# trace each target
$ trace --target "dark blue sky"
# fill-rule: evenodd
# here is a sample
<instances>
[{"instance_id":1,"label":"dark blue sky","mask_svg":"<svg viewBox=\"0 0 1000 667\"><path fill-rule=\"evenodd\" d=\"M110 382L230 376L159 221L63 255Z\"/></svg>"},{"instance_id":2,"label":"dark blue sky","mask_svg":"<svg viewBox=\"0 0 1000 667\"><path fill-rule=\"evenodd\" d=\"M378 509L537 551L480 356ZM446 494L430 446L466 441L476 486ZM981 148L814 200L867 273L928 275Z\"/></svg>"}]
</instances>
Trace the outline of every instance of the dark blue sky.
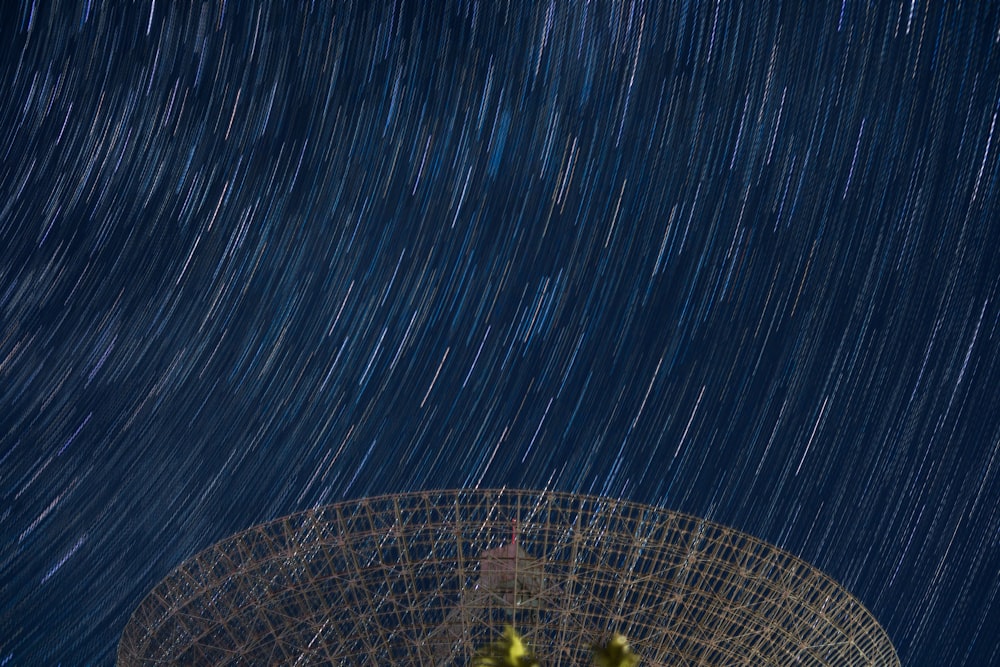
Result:
<instances>
[{"instance_id":1,"label":"dark blue sky","mask_svg":"<svg viewBox=\"0 0 1000 667\"><path fill-rule=\"evenodd\" d=\"M1000 662L1000 403L995 388L1000 380L1000 14L986 2L766 3L703 2L375 3L134 3L8 3L2 11L0 220L0 664L110 664L125 620L148 590L183 559L240 528L314 505L389 491L474 486L546 487L613 495L710 517L782 546L823 569L854 593L886 627L906 665L985 665Z\"/></svg>"}]
</instances>

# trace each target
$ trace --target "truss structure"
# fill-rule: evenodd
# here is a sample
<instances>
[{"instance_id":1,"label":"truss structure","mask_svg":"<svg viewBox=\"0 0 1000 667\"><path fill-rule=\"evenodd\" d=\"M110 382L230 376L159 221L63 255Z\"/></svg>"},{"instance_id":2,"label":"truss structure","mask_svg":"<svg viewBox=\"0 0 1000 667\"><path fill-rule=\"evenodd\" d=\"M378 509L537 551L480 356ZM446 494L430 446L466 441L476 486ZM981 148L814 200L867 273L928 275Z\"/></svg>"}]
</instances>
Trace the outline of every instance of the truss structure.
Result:
<instances>
[{"instance_id":1,"label":"truss structure","mask_svg":"<svg viewBox=\"0 0 1000 667\"><path fill-rule=\"evenodd\" d=\"M646 666L761 665L896 666L900 662L885 632L863 605L832 579L800 559L740 531L688 515L608 498L548 492L504 490L460 490L411 493L370 498L316 508L256 526L218 543L181 564L150 592L129 620L119 644L118 665L183 664L214 665L377 665L381 667L468 665L475 650L498 637L509 623L522 634L544 666L589 665L591 644L621 631Z\"/></svg>"}]
</instances>

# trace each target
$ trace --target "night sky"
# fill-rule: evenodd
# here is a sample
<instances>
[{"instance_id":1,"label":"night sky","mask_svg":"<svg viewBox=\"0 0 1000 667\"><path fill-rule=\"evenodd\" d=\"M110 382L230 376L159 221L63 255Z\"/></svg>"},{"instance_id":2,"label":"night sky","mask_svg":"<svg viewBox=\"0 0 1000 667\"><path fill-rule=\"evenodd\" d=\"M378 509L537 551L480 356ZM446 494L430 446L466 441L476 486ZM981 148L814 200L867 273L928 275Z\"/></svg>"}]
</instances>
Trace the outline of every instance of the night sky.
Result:
<instances>
[{"instance_id":1,"label":"night sky","mask_svg":"<svg viewBox=\"0 0 1000 667\"><path fill-rule=\"evenodd\" d=\"M687 1L387 2L65 2L35 0L1 5L0 69L0 665L110 664L130 612L170 569L209 544L250 525L320 504L381 493L442 487L509 486L607 494L709 517L777 544L825 570L859 598L887 629L905 665L984 665L1000 663L1000 27L1000 5L986 1L770 2Z\"/></svg>"}]
</instances>

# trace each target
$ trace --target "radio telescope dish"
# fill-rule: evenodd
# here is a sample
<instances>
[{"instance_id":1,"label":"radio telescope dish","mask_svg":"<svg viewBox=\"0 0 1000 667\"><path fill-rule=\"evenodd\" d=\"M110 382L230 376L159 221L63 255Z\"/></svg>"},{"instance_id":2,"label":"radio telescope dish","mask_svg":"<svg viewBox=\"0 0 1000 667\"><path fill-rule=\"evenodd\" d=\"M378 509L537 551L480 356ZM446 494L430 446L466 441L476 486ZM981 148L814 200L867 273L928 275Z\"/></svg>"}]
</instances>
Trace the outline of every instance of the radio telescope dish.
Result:
<instances>
[{"instance_id":1,"label":"radio telescope dish","mask_svg":"<svg viewBox=\"0 0 1000 667\"><path fill-rule=\"evenodd\" d=\"M552 492L477 489L410 493L362 499L316 508L258 525L222 541L182 563L148 594L130 618L119 644L119 666L177 663L205 665L469 665L476 650L500 636L507 625L514 626L544 666L590 665L590 646L618 632L625 635L644 666L724 665L899 666L891 640L866 608L837 582L799 558L740 531L699 518L617 499Z\"/></svg>"}]
</instances>

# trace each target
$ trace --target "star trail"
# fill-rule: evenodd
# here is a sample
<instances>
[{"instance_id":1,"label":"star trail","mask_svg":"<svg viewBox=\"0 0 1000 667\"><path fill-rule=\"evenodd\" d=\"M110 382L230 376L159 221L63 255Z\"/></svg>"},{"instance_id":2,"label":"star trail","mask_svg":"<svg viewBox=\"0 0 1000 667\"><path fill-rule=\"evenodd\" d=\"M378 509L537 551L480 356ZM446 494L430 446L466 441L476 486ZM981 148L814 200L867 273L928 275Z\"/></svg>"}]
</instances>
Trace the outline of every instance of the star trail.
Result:
<instances>
[{"instance_id":1,"label":"star trail","mask_svg":"<svg viewBox=\"0 0 1000 667\"><path fill-rule=\"evenodd\" d=\"M344 498L407 490L505 485L613 495L708 517L786 548L835 577L880 619L906 665L984 665L1000 663L1000 193L1000 9L990 2L730 2L721 0L482 2L42 2L4 3L0 135L0 665L111 664L122 628L139 601L173 566L219 539L261 521Z\"/></svg>"}]
</instances>

